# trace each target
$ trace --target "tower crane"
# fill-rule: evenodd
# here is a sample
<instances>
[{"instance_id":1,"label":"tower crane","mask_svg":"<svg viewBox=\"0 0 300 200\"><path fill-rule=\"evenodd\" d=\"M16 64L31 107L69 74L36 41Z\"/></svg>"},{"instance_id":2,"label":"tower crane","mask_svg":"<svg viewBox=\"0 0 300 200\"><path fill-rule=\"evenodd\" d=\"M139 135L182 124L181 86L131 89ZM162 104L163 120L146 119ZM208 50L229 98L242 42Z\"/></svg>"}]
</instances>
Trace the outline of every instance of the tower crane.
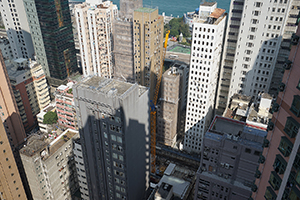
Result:
<instances>
[{"instance_id":1,"label":"tower crane","mask_svg":"<svg viewBox=\"0 0 300 200\"><path fill-rule=\"evenodd\" d=\"M150 110L150 125L151 143L151 173L153 173L154 174L156 170L156 106L159 92L161 80L162 78L162 73L163 69L164 61L166 54L167 45L170 31L168 30L166 33L164 45L163 44L164 50L162 64L160 67L154 92L153 100L149 102L151 103Z\"/></svg>"}]
</instances>

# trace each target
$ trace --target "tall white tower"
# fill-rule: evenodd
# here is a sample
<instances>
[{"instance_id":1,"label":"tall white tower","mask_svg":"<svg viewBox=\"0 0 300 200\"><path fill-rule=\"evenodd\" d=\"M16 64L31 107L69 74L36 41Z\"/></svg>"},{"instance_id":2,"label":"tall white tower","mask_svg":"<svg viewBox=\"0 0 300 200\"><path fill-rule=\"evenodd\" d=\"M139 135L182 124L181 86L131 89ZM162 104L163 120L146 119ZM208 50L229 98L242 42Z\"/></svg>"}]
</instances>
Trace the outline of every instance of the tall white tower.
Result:
<instances>
[{"instance_id":1,"label":"tall white tower","mask_svg":"<svg viewBox=\"0 0 300 200\"><path fill-rule=\"evenodd\" d=\"M268 92L275 95L283 74L282 72L285 61L288 57L290 49L290 40L291 36L296 30L296 22L300 7L300 1L294 0L254 1L236 0L231 2L225 42L223 56L217 100L218 115L226 109L226 105L234 93L240 93L249 96L255 95L261 92Z\"/></svg>"},{"instance_id":2,"label":"tall white tower","mask_svg":"<svg viewBox=\"0 0 300 200\"><path fill-rule=\"evenodd\" d=\"M101 76L111 78L113 74L112 57L112 53L111 49L112 45L112 23L114 19L118 16L118 11L117 6L112 4L109 0L102 3L97 4L97 1L90 1L91 4L87 3L79 4L75 6L75 10L76 20L78 31L78 36L80 45L80 49L82 64L82 68L84 76L93 75Z\"/></svg>"},{"instance_id":3,"label":"tall white tower","mask_svg":"<svg viewBox=\"0 0 300 200\"><path fill-rule=\"evenodd\" d=\"M23 0L8 0L0 1L1 9L1 13L5 27L11 47L13 53L14 59L23 58L32 58L34 55L34 49L31 36L30 29L28 23L26 14L23 2Z\"/></svg>"},{"instance_id":4,"label":"tall white tower","mask_svg":"<svg viewBox=\"0 0 300 200\"><path fill-rule=\"evenodd\" d=\"M225 10L217 8L217 3L213 3L205 2L200 5L199 14L194 20L192 45L191 52L190 68L188 88L188 95L186 115L184 146L184 150L196 152L200 153L203 135L211 122L213 115L216 88L221 56L223 37L226 18Z\"/></svg>"}]
</instances>

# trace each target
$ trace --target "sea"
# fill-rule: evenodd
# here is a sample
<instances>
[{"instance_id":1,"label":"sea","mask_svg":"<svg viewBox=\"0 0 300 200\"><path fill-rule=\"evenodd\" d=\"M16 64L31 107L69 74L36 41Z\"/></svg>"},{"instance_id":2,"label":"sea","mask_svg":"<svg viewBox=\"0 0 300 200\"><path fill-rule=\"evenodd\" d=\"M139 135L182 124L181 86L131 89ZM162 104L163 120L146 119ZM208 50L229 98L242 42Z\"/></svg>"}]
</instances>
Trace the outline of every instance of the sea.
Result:
<instances>
[{"instance_id":1,"label":"sea","mask_svg":"<svg viewBox=\"0 0 300 200\"><path fill-rule=\"evenodd\" d=\"M205 0L143 0L143 4L146 8L146 6L154 7L158 7L160 15L164 12L166 16L182 17L184 13L189 12L195 11L196 8L199 8L200 3ZM220 8L225 9L228 13L230 5L230 0L216 0L217 4L217 7ZM119 6L119 0L112 0L113 2Z\"/></svg>"},{"instance_id":2,"label":"sea","mask_svg":"<svg viewBox=\"0 0 300 200\"><path fill-rule=\"evenodd\" d=\"M198 8L201 2L206 1L204 0L143 0L143 4L146 8L147 6L154 7L158 7L160 15L164 12L166 16L182 17L184 13L189 12L195 11L196 8ZM216 0L217 4L218 4L217 7L220 8L225 9L228 13L230 5L230 0ZM121 0L112 0L112 2L116 4L119 9L119 1ZM84 0L68 0L71 2L84 2ZM208 1L214 1L212 0L205 0Z\"/></svg>"}]
</instances>

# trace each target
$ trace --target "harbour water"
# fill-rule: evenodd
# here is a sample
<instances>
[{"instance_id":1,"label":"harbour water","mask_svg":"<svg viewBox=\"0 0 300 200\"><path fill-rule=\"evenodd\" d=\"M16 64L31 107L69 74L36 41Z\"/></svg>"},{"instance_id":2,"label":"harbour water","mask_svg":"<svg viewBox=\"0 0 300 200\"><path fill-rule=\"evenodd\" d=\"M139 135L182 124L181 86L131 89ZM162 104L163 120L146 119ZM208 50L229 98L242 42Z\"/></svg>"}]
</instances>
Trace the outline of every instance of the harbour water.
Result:
<instances>
[{"instance_id":1,"label":"harbour water","mask_svg":"<svg viewBox=\"0 0 300 200\"><path fill-rule=\"evenodd\" d=\"M184 13L189 12L195 11L195 9L199 6L202 1L203 0L143 0L143 5L145 6L158 7L160 15L163 11L168 16L172 15L171 14L175 17L180 16L178 17L182 17ZM225 9L227 13L228 12L230 4L230 0L216 0L218 4L217 7L220 8ZM113 2L119 6L119 0L112 0Z\"/></svg>"}]
</instances>

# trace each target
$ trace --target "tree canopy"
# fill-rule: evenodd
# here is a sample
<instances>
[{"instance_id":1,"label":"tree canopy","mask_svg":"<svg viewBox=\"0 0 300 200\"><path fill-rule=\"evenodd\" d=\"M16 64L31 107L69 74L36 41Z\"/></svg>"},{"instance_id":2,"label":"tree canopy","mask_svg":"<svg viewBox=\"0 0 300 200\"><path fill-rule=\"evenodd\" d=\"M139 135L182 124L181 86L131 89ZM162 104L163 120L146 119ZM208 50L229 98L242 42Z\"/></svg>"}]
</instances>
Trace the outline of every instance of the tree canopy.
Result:
<instances>
[{"instance_id":1,"label":"tree canopy","mask_svg":"<svg viewBox=\"0 0 300 200\"><path fill-rule=\"evenodd\" d=\"M46 124L53 124L57 122L58 118L56 112L48 111L50 112L47 112L44 116L43 123Z\"/></svg>"},{"instance_id":2,"label":"tree canopy","mask_svg":"<svg viewBox=\"0 0 300 200\"><path fill-rule=\"evenodd\" d=\"M179 18L173 18L169 23L164 26L164 28L165 34L167 30L170 30L170 36L174 36L178 37L180 34L181 32L183 35L183 37L190 37L189 25L184 23L183 17Z\"/></svg>"}]
</instances>

